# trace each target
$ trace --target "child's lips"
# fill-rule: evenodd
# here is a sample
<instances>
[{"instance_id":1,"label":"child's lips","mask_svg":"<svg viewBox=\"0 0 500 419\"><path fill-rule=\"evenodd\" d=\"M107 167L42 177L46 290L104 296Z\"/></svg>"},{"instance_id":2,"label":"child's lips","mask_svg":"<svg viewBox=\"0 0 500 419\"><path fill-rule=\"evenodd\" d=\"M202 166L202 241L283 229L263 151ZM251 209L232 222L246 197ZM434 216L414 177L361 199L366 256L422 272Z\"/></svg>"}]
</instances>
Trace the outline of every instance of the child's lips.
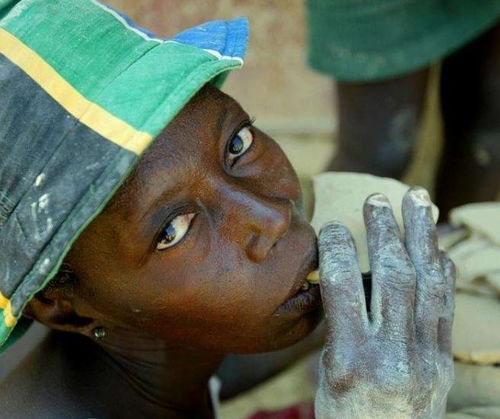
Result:
<instances>
[{"instance_id":1,"label":"child's lips","mask_svg":"<svg viewBox=\"0 0 500 419\"><path fill-rule=\"evenodd\" d=\"M319 293L319 286L313 285L307 288L303 285L307 283L306 278L310 272L315 270L318 265L318 256L316 247L314 246L312 251L308 256L300 268L293 285L284 302L279 306L275 312L275 314L282 314L286 312L295 311L304 312L316 308L321 301Z\"/></svg>"},{"instance_id":2,"label":"child's lips","mask_svg":"<svg viewBox=\"0 0 500 419\"><path fill-rule=\"evenodd\" d=\"M301 290L282 304L275 312L276 315L291 313L296 313L301 314L309 312L315 310L321 306L321 298L320 289L318 285L312 285L306 290Z\"/></svg>"}]
</instances>

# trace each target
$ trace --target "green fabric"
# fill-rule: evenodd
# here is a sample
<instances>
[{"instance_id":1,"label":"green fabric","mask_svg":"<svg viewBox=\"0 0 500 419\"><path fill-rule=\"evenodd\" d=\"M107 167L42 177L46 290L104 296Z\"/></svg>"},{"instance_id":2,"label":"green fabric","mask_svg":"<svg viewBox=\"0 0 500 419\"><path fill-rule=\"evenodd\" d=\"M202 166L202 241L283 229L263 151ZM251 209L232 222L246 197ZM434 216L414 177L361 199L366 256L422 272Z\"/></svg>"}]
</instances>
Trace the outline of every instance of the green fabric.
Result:
<instances>
[{"instance_id":1,"label":"green fabric","mask_svg":"<svg viewBox=\"0 0 500 419\"><path fill-rule=\"evenodd\" d=\"M68 7L60 7L61 0L23 0L12 12L13 18L8 16L0 22L0 27L6 29L36 52L76 89L88 99L100 105L114 115L125 121L137 129L154 135L165 126L168 121L166 117L185 103L185 90L192 85L190 96L198 90L199 79L208 80L222 71L241 67L241 60L219 60L212 55L200 49L174 42L159 43L154 41L146 41L134 31L125 31L123 25L112 14L100 9L91 1L68 1ZM193 68L197 69L196 74L191 73ZM168 78L164 72L168 67ZM132 83L138 88L131 89ZM164 88L158 89L159 83Z\"/></svg>"},{"instance_id":2,"label":"green fabric","mask_svg":"<svg viewBox=\"0 0 500 419\"><path fill-rule=\"evenodd\" d=\"M307 5L309 24L309 63L315 69L344 81L369 81L389 78L408 73L427 66L456 50L496 23L500 14L500 0L308 0Z\"/></svg>"}]
</instances>

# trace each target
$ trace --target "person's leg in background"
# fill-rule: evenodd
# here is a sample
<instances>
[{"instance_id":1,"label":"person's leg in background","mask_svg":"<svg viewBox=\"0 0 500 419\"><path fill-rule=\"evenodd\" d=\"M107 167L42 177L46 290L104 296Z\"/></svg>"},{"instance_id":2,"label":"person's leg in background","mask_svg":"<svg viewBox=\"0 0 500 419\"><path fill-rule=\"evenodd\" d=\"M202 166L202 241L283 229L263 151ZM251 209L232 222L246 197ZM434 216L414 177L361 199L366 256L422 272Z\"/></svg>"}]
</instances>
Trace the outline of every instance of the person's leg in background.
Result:
<instances>
[{"instance_id":1,"label":"person's leg in background","mask_svg":"<svg viewBox=\"0 0 500 419\"><path fill-rule=\"evenodd\" d=\"M365 172L381 176L400 178L409 164L416 141L421 118L429 72L427 68L407 75L383 81L360 83L338 82L337 87L339 128L337 142L337 152L327 170Z\"/></svg>"},{"instance_id":2,"label":"person's leg in background","mask_svg":"<svg viewBox=\"0 0 500 419\"><path fill-rule=\"evenodd\" d=\"M416 3L403 0L392 1L389 8L387 0L373 0L369 2L355 2L347 0L306 0L306 16L308 20L308 59L311 67L335 80L338 124L336 139L336 154L325 170L363 172L383 176L400 178L409 164L415 146L427 89L431 60L427 59L426 52L416 59L415 45L425 31L415 24L415 16L424 21L427 16Z\"/></svg>"},{"instance_id":3,"label":"person's leg in background","mask_svg":"<svg viewBox=\"0 0 500 419\"><path fill-rule=\"evenodd\" d=\"M368 2L354 2L350 0L306 0L306 16L308 20L308 61L312 68L337 80L339 117L338 148L336 156L327 169L359 171L400 178L408 165L416 138L425 97L428 74L427 68L478 37L498 21L500 14L500 2L496 0L430 0L425 2L400 0L372 0ZM455 143L454 150L447 148L438 188L444 212L452 206L471 200L492 199L492 192L499 174L490 168L498 165L495 138L500 119L496 111L500 106L492 97L500 87L496 81L500 64L500 54L491 34L488 47L468 56L458 55L453 66L451 57L444 65L443 99L445 111L448 147ZM457 161L459 148L470 147L470 138L478 151L476 161ZM468 181L468 190L457 192L455 185ZM446 194L459 194L464 198L452 198ZM472 153L462 152L467 157Z\"/></svg>"},{"instance_id":4,"label":"person's leg in background","mask_svg":"<svg viewBox=\"0 0 500 419\"><path fill-rule=\"evenodd\" d=\"M470 202L492 201L497 199L500 189L500 26L496 26L444 61L442 69L441 88L441 98L444 128L445 145L436 187L437 203L444 215L454 207Z\"/></svg>"}]
</instances>

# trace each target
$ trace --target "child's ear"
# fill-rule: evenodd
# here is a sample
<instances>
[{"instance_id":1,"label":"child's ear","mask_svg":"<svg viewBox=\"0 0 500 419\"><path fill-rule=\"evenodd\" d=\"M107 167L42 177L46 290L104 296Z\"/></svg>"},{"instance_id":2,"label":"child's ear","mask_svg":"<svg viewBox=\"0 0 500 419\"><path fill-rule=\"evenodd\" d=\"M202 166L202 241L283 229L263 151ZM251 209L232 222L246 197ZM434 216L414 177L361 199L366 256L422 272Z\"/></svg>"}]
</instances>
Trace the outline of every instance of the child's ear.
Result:
<instances>
[{"instance_id":1,"label":"child's ear","mask_svg":"<svg viewBox=\"0 0 500 419\"><path fill-rule=\"evenodd\" d=\"M25 308L23 312L23 316L36 320L53 329L71 332L81 333L87 335L92 328L95 319L80 316L75 312L72 301L73 289L73 284L61 284L49 286L35 295Z\"/></svg>"}]
</instances>

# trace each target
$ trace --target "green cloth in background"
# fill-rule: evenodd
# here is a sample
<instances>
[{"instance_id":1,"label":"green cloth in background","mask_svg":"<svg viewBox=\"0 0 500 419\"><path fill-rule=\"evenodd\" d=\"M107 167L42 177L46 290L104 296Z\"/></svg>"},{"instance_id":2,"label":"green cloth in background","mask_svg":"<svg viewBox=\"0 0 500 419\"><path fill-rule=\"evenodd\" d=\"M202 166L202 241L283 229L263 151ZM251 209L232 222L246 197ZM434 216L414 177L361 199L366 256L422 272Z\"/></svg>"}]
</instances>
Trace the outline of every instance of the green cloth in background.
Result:
<instances>
[{"instance_id":1,"label":"green cloth in background","mask_svg":"<svg viewBox=\"0 0 500 419\"><path fill-rule=\"evenodd\" d=\"M385 79L405 74L427 66L458 49L495 24L500 16L500 0L307 0L309 32L309 63L315 69L344 81L369 81Z\"/></svg>"}]
</instances>

